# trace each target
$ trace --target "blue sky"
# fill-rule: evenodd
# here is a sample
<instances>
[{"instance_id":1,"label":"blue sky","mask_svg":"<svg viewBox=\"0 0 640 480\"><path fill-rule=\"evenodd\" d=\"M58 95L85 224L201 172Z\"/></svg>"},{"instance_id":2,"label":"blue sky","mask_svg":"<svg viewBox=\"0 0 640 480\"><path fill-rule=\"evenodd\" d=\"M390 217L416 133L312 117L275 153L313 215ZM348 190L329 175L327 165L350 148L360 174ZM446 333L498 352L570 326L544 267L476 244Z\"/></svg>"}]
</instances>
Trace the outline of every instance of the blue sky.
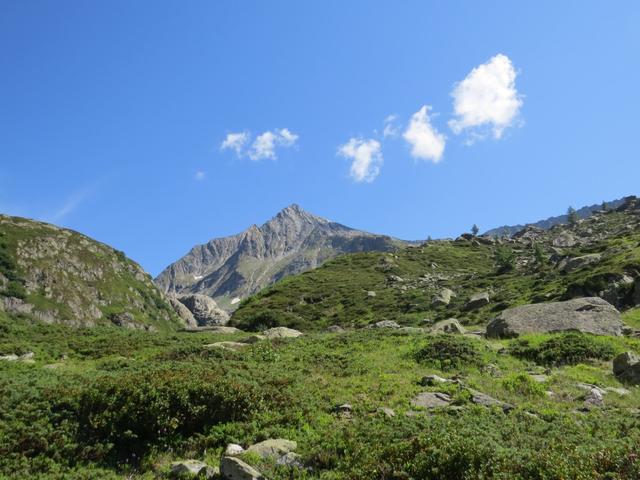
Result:
<instances>
[{"instance_id":1,"label":"blue sky","mask_svg":"<svg viewBox=\"0 0 640 480\"><path fill-rule=\"evenodd\" d=\"M309 211L354 227L409 239L454 236L476 223L482 228L533 221L563 212L569 205L580 206L639 192L640 164L637 151L640 70L640 2L551 1L529 2L493 1L194 1L4 1L0 2L0 211L66 225L119 248L155 274L198 242L239 232L253 223L261 224L286 205L296 202ZM394 118L385 136L385 119Z\"/></svg>"}]
</instances>

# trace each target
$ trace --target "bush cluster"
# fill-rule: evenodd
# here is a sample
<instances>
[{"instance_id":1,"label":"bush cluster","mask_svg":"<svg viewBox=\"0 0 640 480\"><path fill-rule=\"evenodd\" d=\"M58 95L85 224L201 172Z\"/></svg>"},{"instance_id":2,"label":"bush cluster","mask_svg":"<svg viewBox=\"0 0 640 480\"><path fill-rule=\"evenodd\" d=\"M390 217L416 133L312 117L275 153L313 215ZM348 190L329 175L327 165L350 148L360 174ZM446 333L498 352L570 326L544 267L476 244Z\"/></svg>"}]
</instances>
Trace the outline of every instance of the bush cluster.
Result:
<instances>
[{"instance_id":1,"label":"bush cluster","mask_svg":"<svg viewBox=\"0 0 640 480\"><path fill-rule=\"evenodd\" d=\"M605 340L586 334L571 332L572 333L559 334L537 345L532 345L529 340L521 339L512 342L509 348L509 353L519 358L533 361L539 365L552 366L574 365L592 360L610 360L615 354L614 348Z\"/></svg>"},{"instance_id":2,"label":"bush cluster","mask_svg":"<svg viewBox=\"0 0 640 480\"><path fill-rule=\"evenodd\" d=\"M422 363L430 364L434 367L446 371L471 366L479 367L483 365L482 356L476 341L464 337L453 335L441 335L433 338L415 352L415 356L416 360Z\"/></svg>"}]
</instances>

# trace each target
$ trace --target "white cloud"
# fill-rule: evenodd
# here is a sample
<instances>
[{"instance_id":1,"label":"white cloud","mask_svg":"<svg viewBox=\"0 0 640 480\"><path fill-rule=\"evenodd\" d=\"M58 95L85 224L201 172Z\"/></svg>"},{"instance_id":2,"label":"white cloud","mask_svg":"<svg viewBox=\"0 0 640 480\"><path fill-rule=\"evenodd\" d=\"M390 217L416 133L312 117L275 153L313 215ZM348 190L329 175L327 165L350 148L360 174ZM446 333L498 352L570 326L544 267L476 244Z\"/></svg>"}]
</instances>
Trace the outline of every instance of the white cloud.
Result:
<instances>
[{"instance_id":1,"label":"white cloud","mask_svg":"<svg viewBox=\"0 0 640 480\"><path fill-rule=\"evenodd\" d=\"M200 181L204 180L206 177L206 173L203 171L197 171L194 176L195 180Z\"/></svg>"},{"instance_id":2,"label":"white cloud","mask_svg":"<svg viewBox=\"0 0 640 480\"><path fill-rule=\"evenodd\" d=\"M377 140L369 139L351 138L347 143L339 147L338 153L344 157L352 160L350 171L350 175L355 182L371 182L379 175L381 166L383 162L383 156L381 150L381 144Z\"/></svg>"},{"instance_id":3,"label":"white cloud","mask_svg":"<svg viewBox=\"0 0 640 480\"><path fill-rule=\"evenodd\" d=\"M234 151L239 158L241 156L244 148L250 138L249 132L239 132L237 133L228 133L225 139L220 146L221 150L229 149Z\"/></svg>"},{"instance_id":4,"label":"white cloud","mask_svg":"<svg viewBox=\"0 0 640 480\"><path fill-rule=\"evenodd\" d=\"M275 131L267 131L257 136L248 154L250 159L256 161L264 159L277 159L276 148L279 147L288 148L294 146L298 138L297 134L293 133L287 129L283 128Z\"/></svg>"},{"instance_id":5,"label":"white cloud","mask_svg":"<svg viewBox=\"0 0 640 480\"><path fill-rule=\"evenodd\" d=\"M440 161L444 152L446 141L445 136L437 131L430 123L429 114L430 107L425 104L419 111L412 115L411 119L407 128L403 134L403 138L411 145L411 155L415 158L432 161L436 163Z\"/></svg>"},{"instance_id":6,"label":"white cloud","mask_svg":"<svg viewBox=\"0 0 640 480\"><path fill-rule=\"evenodd\" d=\"M384 123L383 138L396 138L399 134L399 127L395 123L397 119L397 115L390 115L385 118Z\"/></svg>"},{"instance_id":7,"label":"white cloud","mask_svg":"<svg viewBox=\"0 0 640 480\"><path fill-rule=\"evenodd\" d=\"M486 137L486 129L490 129L495 139L500 139L505 129L513 125L517 119L520 108L523 104L522 97L516 90L515 81L517 74L511 61L506 55L498 54L485 63L474 68L465 79L456 84L451 94L454 100L454 114L456 118L449 121L450 128L457 134L467 129L471 129L471 140Z\"/></svg>"}]
</instances>

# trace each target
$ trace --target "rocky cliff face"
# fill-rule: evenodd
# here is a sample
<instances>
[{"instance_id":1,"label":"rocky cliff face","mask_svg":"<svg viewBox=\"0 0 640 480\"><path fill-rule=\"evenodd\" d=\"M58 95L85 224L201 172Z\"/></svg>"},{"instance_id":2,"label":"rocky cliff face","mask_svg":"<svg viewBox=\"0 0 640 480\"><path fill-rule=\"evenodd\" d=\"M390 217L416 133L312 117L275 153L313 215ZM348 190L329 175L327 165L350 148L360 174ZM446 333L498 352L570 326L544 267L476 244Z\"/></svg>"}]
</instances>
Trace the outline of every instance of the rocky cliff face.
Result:
<instances>
[{"instance_id":1,"label":"rocky cliff face","mask_svg":"<svg viewBox=\"0 0 640 480\"><path fill-rule=\"evenodd\" d=\"M164 292L183 294L190 293L205 294L215 299L222 308L231 309L241 299L284 277L317 267L327 260L343 253L366 251L389 251L404 243L386 236L372 234L352 229L308 213L296 205L291 205L280 212L272 219L260 227L254 225L238 235L212 240L206 244L196 246L185 256L165 269L155 280Z\"/></svg>"},{"instance_id":2,"label":"rocky cliff face","mask_svg":"<svg viewBox=\"0 0 640 480\"><path fill-rule=\"evenodd\" d=\"M76 232L51 225L22 218L0 215L0 309L10 314L27 316L51 323L62 323L79 326L114 325L122 327L149 330L176 327L180 322L164 295L159 291L148 274L136 263L126 258L124 254Z\"/></svg>"}]
</instances>

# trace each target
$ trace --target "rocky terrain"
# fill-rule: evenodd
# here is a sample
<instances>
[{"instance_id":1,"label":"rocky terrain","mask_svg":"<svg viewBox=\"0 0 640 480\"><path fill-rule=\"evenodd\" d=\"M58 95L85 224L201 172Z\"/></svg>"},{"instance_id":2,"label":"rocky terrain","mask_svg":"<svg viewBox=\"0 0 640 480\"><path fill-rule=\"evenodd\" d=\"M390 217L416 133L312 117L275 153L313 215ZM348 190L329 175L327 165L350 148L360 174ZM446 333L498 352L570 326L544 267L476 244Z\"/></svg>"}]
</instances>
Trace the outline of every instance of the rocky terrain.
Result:
<instances>
[{"instance_id":1,"label":"rocky terrain","mask_svg":"<svg viewBox=\"0 0 640 480\"><path fill-rule=\"evenodd\" d=\"M505 225L488 230L483 234L486 236L510 236L529 226L545 229L558 225L566 224L569 216L566 214L561 215L555 216L526 225L522 224L514 225ZM576 214L578 218L583 219L588 217L602 208L602 204L595 204L577 209ZM624 202L624 198L606 202L608 208L615 209L619 207Z\"/></svg>"},{"instance_id":2,"label":"rocky terrain","mask_svg":"<svg viewBox=\"0 0 640 480\"><path fill-rule=\"evenodd\" d=\"M546 229L529 226L507 237L462 235L455 240L438 240L381 251L359 252L339 256L312 270L285 278L244 300L230 318L210 297L196 293L168 293L165 301L189 329L113 328L113 319L86 329L69 322L46 323L12 308L0 311L0 478L41 478L278 480L293 479L527 479L630 480L640 478L640 279L640 200L629 196L615 210L599 211L584 219ZM35 306L32 271L39 262L11 263L12 258L35 260L44 256L11 252L33 251L29 242L5 225L1 258L3 299L20 299ZM39 239L56 227L33 223ZM108 265L114 261L107 246L96 245ZM77 259L62 265L71 272ZM81 286L94 284L74 278Z\"/></svg>"},{"instance_id":3,"label":"rocky terrain","mask_svg":"<svg viewBox=\"0 0 640 480\"><path fill-rule=\"evenodd\" d=\"M155 286L150 276L136 263L126 258L124 254L76 232L51 225L22 218L0 215L0 309L12 314L26 316L48 323L62 323L77 326L115 325L123 327L143 329L174 328L181 323L160 291Z\"/></svg>"},{"instance_id":4,"label":"rocky terrain","mask_svg":"<svg viewBox=\"0 0 640 480\"><path fill-rule=\"evenodd\" d=\"M287 276L309 270L341 254L368 251L391 251L407 243L385 236L359 231L308 213L296 205L290 205L260 227L254 225L238 235L212 240L205 244L196 246L186 255L166 268L156 279L156 283L164 292L180 294L194 293L210 296L223 308L230 311L236 307L240 300Z\"/></svg>"}]
</instances>

